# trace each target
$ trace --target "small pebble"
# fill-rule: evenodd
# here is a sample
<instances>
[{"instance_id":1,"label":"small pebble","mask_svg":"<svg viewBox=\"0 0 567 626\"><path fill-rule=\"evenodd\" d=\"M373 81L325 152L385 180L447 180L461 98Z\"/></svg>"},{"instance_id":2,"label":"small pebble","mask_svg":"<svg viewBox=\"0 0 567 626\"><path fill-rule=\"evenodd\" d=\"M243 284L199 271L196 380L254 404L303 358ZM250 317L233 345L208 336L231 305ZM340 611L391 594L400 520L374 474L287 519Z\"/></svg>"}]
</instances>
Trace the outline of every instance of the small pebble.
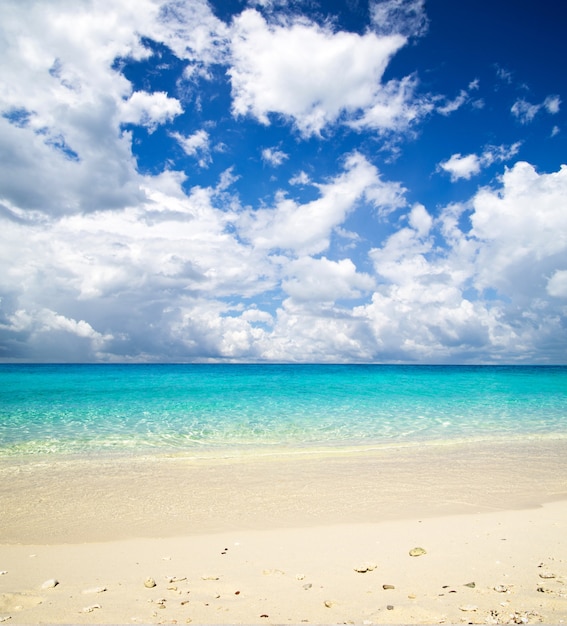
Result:
<instances>
[{"instance_id":1,"label":"small pebble","mask_svg":"<svg viewBox=\"0 0 567 626\"><path fill-rule=\"evenodd\" d=\"M415 547L409 551L409 555L413 557L421 556L427 554L426 550L423 548L419 547Z\"/></svg>"},{"instance_id":2,"label":"small pebble","mask_svg":"<svg viewBox=\"0 0 567 626\"><path fill-rule=\"evenodd\" d=\"M102 608L100 604L93 604L95 605L88 606L83 608L82 611L84 613L90 613L97 609L101 609Z\"/></svg>"},{"instance_id":3,"label":"small pebble","mask_svg":"<svg viewBox=\"0 0 567 626\"><path fill-rule=\"evenodd\" d=\"M354 568L354 571L358 573L366 573L375 570L377 566L375 563L366 563Z\"/></svg>"},{"instance_id":4,"label":"small pebble","mask_svg":"<svg viewBox=\"0 0 567 626\"><path fill-rule=\"evenodd\" d=\"M219 577L214 575L204 575L200 577L203 580L209 580L214 581L219 580Z\"/></svg>"},{"instance_id":5,"label":"small pebble","mask_svg":"<svg viewBox=\"0 0 567 626\"><path fill-rule=\"evenodd\" d=\"M494 591L501 593L506 593L509 591L509 587L506 585L497 585L493 587Z\"/></svg>"},{"instance_id":6,"label":"small pebble","mask_svg":"<svg viewBox=\"0 0 567 626\"><path fill-rule=\"evenodd\" d=\"M59 581L56 579L48 579L50 580L46 580L41 586L41 589L46 589L53 588L59 585Z\"/></svg>"},{"instance_id":7,"label":"small pebble","mask_svg":"<svg viewBox=\"0 0 567 626\"><path fill-rule=\"evenodd\" d=\"M312 588L312 583L307 583L303 585L303 589L306 590L308 590Z\"/></svg>"},{"instance_id":8,"label":"small pebble","mask_svg":"<svg viewBox=\"0 0 567 626\"><path fill-rule=\"evenodd\" d=\"M387 605L387 610L391 610L390 611L394 609L394 606L392 605Z\"/></svg>"},{"instance_id":9,"label":"small pebble","mask_svg":"<svg viewBox=\"0 0 567 626\"><path fill-rule=\"evenodd\" d=\"M144 586L147 588L152 588L156 587L156 582L154 578L148 577L144 582Z\"/></svg>"},{"instance_id":10,"label":"small pebble","mask_svg":"<svg viewBox=\"0 0 567 626\"><path fill-rule=\"evenodd\" d=\"M385 590L391 590L395 589L395 586L390 584L385 584L381 587Z\"/></svg>"},{"instance_id":11,"label":"small pebble","mask_svg":"<svg viewBox=\"0 0 567 626\"><path fill-rule=\"evenodd\" d=\"M324 602L324 606L327 608L331 608L333 606L334 602L329 600L327 600Z\"/></svg>"},{"instance_id":12,"label":"small pebble","mask_svg":"<svg viewBox=\"0 0 567 626\"><path fill-rule=\"evenodd\" d=\"M3 615L5 616L0 615L0 622L5 622L11 619L11 616L9 615Z\"/></svg>"},{"instance_id":13,"label":"small pebble","mask_svg":"<svg viewBox=\"0 0 567 626\"><path fill-rule=\"evenodd\" d=\"M5 570L1 570L3 571L0 571L0 576L3 575L9 574L7 573L9 572Z\"/></svg>"},{"instance_id":14,"label":"small pebble","mask_svg":"<svg viewBox=\"0 0 567 626\"><path fill-rule=\"evenodd\" d=\"M98 586L100 587L95 587L86 589L81 593L85 594L96 594L101 593L107 591L107 588L103 586Z\"/></svg>"},{"instance_id":15,"label":"small pebble","mask_svg":"<svg viewBox=\"0 0 567 626\"><path fill-rule=\"evenodd\" d=\"M472 582L464 584L465 587L473 588L473 590L476 586L475 582Z\"/></svg>"},{"instance_id":16,"label":"small pebble","mask_svg":"<svg viewBox=\"0 0 567 626\"><path fill-rule=\"evenodd\" d=\"M550 572L541 572L539 575L540 578L545 579L551 579L555 578L555 574L554 574Z\"/></svg>"}]
</instances>

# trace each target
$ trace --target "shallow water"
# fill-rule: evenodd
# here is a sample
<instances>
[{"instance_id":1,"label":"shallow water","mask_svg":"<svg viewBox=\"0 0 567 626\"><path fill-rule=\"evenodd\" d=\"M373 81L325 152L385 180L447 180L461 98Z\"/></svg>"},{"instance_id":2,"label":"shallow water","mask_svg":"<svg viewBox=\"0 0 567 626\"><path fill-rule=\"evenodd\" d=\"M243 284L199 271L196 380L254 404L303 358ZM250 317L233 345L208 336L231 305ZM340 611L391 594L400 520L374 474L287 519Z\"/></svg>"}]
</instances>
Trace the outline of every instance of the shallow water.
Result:
<instances>
[{"instance_id":1,"label":"shallow water","mask_svg":"<svg viewBox=\"0 0 567 626\"><path fill-rule=\"evenodd\" d=\"M201 364L195 365L0 365L0 458L44 454L181 454L191 456L226 456L280 452L419 445L423 443L525 438L567 437L567 367L322 365L272 365Z\"/></svg>"}]
</instances>

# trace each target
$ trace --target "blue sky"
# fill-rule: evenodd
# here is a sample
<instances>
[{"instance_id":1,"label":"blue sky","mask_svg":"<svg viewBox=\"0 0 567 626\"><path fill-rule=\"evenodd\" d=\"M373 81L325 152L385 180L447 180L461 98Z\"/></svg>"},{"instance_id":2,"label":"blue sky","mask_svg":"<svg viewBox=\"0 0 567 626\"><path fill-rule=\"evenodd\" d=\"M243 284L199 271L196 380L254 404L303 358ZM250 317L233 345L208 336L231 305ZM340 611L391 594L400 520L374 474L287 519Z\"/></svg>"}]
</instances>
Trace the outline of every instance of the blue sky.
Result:
<instances>
[{"instance_id":1,"label":"blue sky","mask_svg":"<svg viewBox=\"0 0 567 626\"><path fill-rule=\"evenodd\" d=\"M565 363L567 359L567 197L565 75L567 9L553 0L349 0L328 2L312 0L96 0L7 0L0 5L0 158L0 361L174 362L211 361L477 363Z\"/></svg>"}]
</instances>

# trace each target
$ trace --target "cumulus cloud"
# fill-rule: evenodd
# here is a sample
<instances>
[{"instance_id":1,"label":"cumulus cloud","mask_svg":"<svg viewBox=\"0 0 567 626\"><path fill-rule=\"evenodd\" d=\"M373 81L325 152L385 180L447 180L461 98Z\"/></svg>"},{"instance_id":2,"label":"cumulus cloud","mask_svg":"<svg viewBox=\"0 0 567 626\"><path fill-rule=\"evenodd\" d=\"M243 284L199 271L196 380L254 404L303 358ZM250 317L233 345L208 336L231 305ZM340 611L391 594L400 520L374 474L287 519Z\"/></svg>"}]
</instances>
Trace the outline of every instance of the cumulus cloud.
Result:
<instances>
[{"instance_id":1,"label":"cumulus cloud","mask_svg":"<svg viewBox=\"0 0 567 626\"><path fill-rule=\"evenodd\" d=\"M153 132L157 126L171 120L176 116L182 113L182 108L180 102L175 98L169 98L165 92L150 93L138 91L130 96L120 107L119 118L122 123L130 123L147 127L150 132Z\"/></svg>"},{"instance_id":2,"label":"cumulus cloud","mask_svg":"<svg viewBox=\"0 0 567 626\"><path fill-rule=\"evenodd\" d=\"M314 254L322 252L328 247L331 234L336 227L342 224L360 201L365 200L379 209L386 212L398 207L405 203L399 184L384 183L380 178L378 170L361 155L355 152L346 159L344 172L327 183L317 184L320 194L318 198L306 204L301 204L280 193L274 207L244 213L239 217L238 224L240 235L256 248L268 250L281 249L292 251L298 254Z\"/></svg>"},{"instance_id":3,"label":"cumulus cloud","mask_svg":"<svg viewBox=\"0 0 567 626\"><path fill-rule=\"evenodd\" d=\"M462 179L470 180L474 175L479 174L482 168L487 167L495 163L506 161L514 157L519 151L521 144L519 141L509 146L487 146L480 155L474 154L462 155L459 153L454 154L446 161L440 163L437 169L447 172L450 176L453 182Z\"/></svg>"},{"instance_id":4,"label":"cumulus cloud","mask_svg":"<svg viewBox=\"0 0 567 626\"><path fill-rule=\"evenodd\" d=\"M452 99L416 96L420 82L415 74L383 83L392 56L427 26L421 0L390 0L370 4L372 27L361 36L288 15L268 20L257 11L247 8L228 25L215 17L205 0L186 2L159 0L21 2L8 0L0 4L3 54L0 82L0 224L0 358L30 360L133 360L429 361L564 359L567 282L567 169L541 174L528 162L515 163L495 182L457 204L434 208L421 203L401 182L387 178L370 159L384 144L384 133L404 131L436 109L446 114L464 105L476 83ZM245 159L231 161L228 148L214 165L215 125L191 132L180 128L190 102L197 108L199 82L229 72L223 121L246 115L257 133L279 116L278 131L263 141L262 160L273 167L289 162L295 175L276 192L257 198L235 182L248 171ZM438 166L454 180L469 178L491 165L507 162L519 151L519 144L483 147L477 154L454 154ZM163 47L181 63L171 93L129 81L124 65L144 66ZM156 148L169 141L161 169L143 172L137 164L136 142L150 131ZM557 114L562 102L551 95L538 105L518 100L513 114L526 123L542 112ZM341 123L348 139L337 162L325 153L324 132ZM170 157L181 150L208 170L178 171ZM291 162L299 143L326 163ZM372 131L355 151L352 131ZM298 132L287 145L282 138L291 123ZM257 147L249 160L259 162Z\"/></svg>"},{"instance_id":5,"label":"cumulus cloud","mask_svg":"<svg viewBox=\"0 0 567 626\"><path fill-rule=\"evenodd\" d=\"M279 115L292 121L303 135L319 134L342 115L346 115L352 119L358 116L359 110L367 110L381 100L381 105L386 106L391 98L403 98L406 92L400 89L382 90L380 80L392 55L405 44L406 38L398 34L379 37L371 31L363 35L346 32L335 32L302 19L297 19L288 24L269 25L257 11L248 9L234 20L230 74L233 94L233 112L236 116L251 115L264 124L270 124L270 115Z\"/></svg>"}]
</instances>

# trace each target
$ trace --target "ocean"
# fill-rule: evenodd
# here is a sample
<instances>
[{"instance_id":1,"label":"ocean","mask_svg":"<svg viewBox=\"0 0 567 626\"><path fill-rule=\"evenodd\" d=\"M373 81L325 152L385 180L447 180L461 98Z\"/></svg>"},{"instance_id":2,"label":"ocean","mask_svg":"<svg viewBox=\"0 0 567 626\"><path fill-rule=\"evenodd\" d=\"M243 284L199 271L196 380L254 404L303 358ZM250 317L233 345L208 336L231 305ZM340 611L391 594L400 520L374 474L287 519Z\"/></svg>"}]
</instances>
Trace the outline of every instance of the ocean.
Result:
<instances>
[{"instance_id":1,"label":"ocean","mask_svg":"<svg viewBox=\"0 0 567 626\"><path fill-rule=\"evenodd\" d=\"M469 366L213 364L169 365L60 365L0 364L0 459L38 455L184 455L188 457L221 457L339 451L461 442L537 438L567 438L567 366Z\"/></svg>"}]
</instances>

